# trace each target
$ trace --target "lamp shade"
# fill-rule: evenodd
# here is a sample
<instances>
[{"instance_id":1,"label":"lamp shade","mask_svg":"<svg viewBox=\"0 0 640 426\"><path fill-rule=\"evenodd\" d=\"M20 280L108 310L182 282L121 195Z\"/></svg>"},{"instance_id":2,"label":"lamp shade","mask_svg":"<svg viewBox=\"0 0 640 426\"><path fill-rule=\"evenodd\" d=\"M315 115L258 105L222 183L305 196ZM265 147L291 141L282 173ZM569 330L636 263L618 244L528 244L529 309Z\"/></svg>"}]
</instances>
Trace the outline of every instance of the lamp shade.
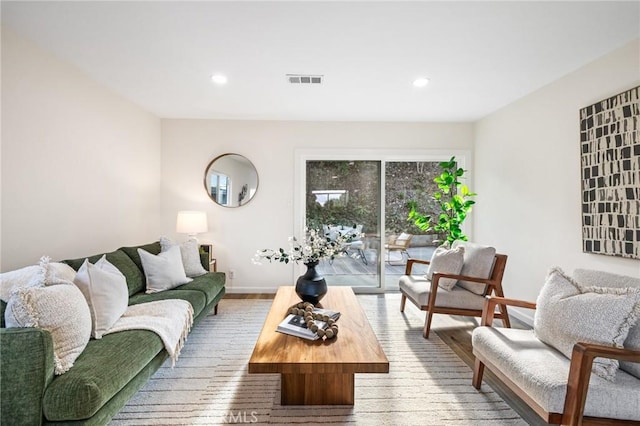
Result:
<instances>
[{"instance_id":1,"label":"lamp shade","mask_svg":"<svg viewBox=\"0 0 640 426\"><path fill-rule=\"evenodd\" d=\"M208 228L207 221L207 217L205 211L179 211L177 217L176 232L192 235L207 232Z\"/></svg>"}]
</instances>

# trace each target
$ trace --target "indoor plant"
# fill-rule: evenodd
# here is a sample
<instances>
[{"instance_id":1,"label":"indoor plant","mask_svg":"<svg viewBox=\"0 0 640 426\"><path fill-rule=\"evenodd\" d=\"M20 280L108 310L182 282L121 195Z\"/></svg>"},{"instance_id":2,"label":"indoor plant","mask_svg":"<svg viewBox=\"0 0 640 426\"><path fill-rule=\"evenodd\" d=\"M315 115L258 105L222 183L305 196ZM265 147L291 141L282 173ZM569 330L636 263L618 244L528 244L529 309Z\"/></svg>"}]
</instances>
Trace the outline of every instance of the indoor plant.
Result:
<instances>
[{"instance_id":1,"label":"indoor plant","mask_svg":"<svg viewBox=\"0 0 640 426\"><path fill-rule=\"evenodd\" d=\"M422 214L418 212L417 202L411 200L408 204L410 209L408 220L413 221L417 227L424 231L433 230L446 236L446 241L452 243L457 240L467 241L467 237L463 232L461 226L475 202L471 198L477 195L468 189L461 181L466 170L458 168L454 156L449 161L441 162L440 166L443 170L441 174L433 179L439 189L433 196L441 211L437 217Z\"/></svg>"}]
</instances>

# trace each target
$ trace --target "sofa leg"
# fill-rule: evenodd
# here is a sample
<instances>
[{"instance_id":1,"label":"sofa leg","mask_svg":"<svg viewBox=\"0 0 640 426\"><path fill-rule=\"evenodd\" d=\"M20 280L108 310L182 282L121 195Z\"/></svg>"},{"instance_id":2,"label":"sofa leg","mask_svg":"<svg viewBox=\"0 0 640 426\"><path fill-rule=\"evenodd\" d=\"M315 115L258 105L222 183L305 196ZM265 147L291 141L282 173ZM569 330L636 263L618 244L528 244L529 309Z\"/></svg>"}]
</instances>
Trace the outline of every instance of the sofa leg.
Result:
<instances>
[{"instance_id":1,"label":"sofa leg","mask_svg":"<svg viewBox=\"0 0 640 426\"><path fill-rule=\"evenodd\" d=\"M429 337L430 328L433 314L430 310L426 316L424 329L423 330L423 337L426 339L430 338Z\"/></svg>"},{"instance_id":2,"label":"sofa leg","mask_svg":"<svg viewBox=\"0 0 640 426\"><path fill-rule=\"evenodd\" d=\"M404 312L406 301L407 298L406 295L402 294L400 309L400 312Z\"/></svg>"},{"instance_id":3,"label":"sofa leg","mask_svg":"<svg viewBox=\"0 0 640 426\"><path fill-rule=\"evenodd\" d=\"M217 303L214 307L214 309L213 314L216 315L217 315L218 311L218 305Z\"/></svg>"},{"instance_id":4,"label":"sofa leg","mask_svg":"<svg viewBox=\"0 0 640 426\"><path fill-rule=\"evenodd\" d=\"M476 389L480 390L484 371L484 365L477 357L475 360L473 375L472 384Z\"/></svg>"}]
</instances>

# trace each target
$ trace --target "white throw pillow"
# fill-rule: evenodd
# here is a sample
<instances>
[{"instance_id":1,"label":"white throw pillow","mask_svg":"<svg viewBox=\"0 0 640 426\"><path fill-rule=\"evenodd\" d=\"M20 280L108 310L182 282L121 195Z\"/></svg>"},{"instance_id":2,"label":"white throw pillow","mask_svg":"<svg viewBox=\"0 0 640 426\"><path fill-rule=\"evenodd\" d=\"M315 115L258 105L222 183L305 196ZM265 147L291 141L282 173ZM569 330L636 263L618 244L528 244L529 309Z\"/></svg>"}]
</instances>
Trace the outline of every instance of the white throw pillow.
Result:
<instances>
[{"instance_id":1,"label":"white throw pillow","mask_svg":"<svg viewBox=\"0 0 640 426\"><path fill-rule=\"evenodd\" d=\"M597 270L592 270L579 268L574 271L573 276L574 280L585 286L596 286L620 288L640 288L640 277L633 277ZM624 343L624 348L635 350L640 350L640 319L631 329ZM640 379L640 363L628 361L620 361L620 369Z\"/></svg>"},{"instance_id":2,"label":"white throw pillow","mask_svg":"<svg viewBox=\"0 0 640 426\"><path fill-rule=\"evenodd\" d=\"M583 287L557 267L550 270L545 283L537 299L537 307L534 317L534 331L539 340L552 346L564 354L567 358L571 358L573 347L577 342L591 343L621 348L631 328L640 319L640 288ZM592 370L598 375L608 380L613 380L618 367L618 360L602 358L595 358Z\"/></svg>"},{"instance_id":3,"label":"white throw pillow","mask_svg":"<svg viewBox=\"0 0 640 426\"><path fill-rule=\"evenodd\" d=\"M75 276L74 283L80 289L86 300L90 310L92 322L92 336L97 339L101 338L126 311L128 304L128 289L125 276L113 265L108 261L105 255L93 265L86 259Z\"/></svg>"},{"instance_id":4,"label":"white throw pillow","mask_svg":"<svg viewBox=\"0 0 640 426\"><path fill-rule=\"evenodd\" d=\"M41 267L46 268L45 277L45 285L65 284L72 283L77 272L70 266L64 263L54 262L50 262L49 257L43 257L41 260Z\"/></svg>"},{"instance_id":5,"label":"white throw pillow","mask_svg":"<svg viewBox=\"0 0 640 426\"><path fill-rule=\"evenodd\" d=\"M25 267L20 269L0 274L0 300L7 302L13 292L19 288L28 287L36 287L46 285L52 285L62 283L68 283L72 282L76 273L71 266L62 263L50 262L50 258L44 255L40 260L39 264Z\"/></svg>"},{"instance_id":6,"label":"white throw pillow","mask_svg":"<svg viewBox=\"0 0 640 426\"><path fill-rule=\"evenodd\" d=\"M164 291L192 281L192 279L186 276L182 261L180 250L179 246L174 246L156 256L142 249L137 249L139 255L141 260L146 278L146 293L154 293Z\"/></svg>"},{"instance_id":7,"label":"white throw pillow","mask_svg":"<svg viewBox=\"0 0 640 426\"><path fill-rule=\"evenodd\" d=\"M10 298L5 311L5 321L7 327L38 327L50 332L52 336L54 355L54 368L55 374L59 375L69 370L88 343L91 333L91 317L87 303L80 290L70 283L43 287L37 287L21 288L15 291Z\"/></svg>"},{"instance_id":8,"label":"white throw pillow","mask_svg":"<svg viewBox=\"0 0 640 426\"><path fill-rule=\"evenodd\" d=\"M165 237L160 237L161 251L164 252L170 248L177 245L180 247L181 256L184 269L187 277L196 277L207 273L207 270L202 266L200 257L198 241L192 238L179 245L173 242L169 239Z\"/></svg>"},{"instance_id":9,"label":"white throw pillow","mask_svg":"<svg viewBox=\"0 0 640 426\"><path fill-rule=\"evenodd\" d=\"M459 274L463 266L465 248L461 246L449 250L448 246L439 246L434 252L432 256L426 276L427 279L431 281L434 273L438 273ZM438 285L444 289L450 291L454 288L457 282L457 279L447 278L439 278Z\"/></svg>"},{"instance_id":10,"label":"white throw pillow","mask_svg":"<svg viewBox=\"0 0 640 426\"><path fill-rule=\"evenodd\" d=\"M458 240L453 243L452 248L463 246L465 247L464 262L460 275L478 278L489 278L492 271L496 250L494 247L484 246L468 242ZM460 280L458 283L459 286L478 295L484 295L486 291L486 287L481 284L470 281Z\"/></svg>"},{"instance_id":11,"label":"white throw pillow","mask_svg":"<svg viewBox=\"0 0 640 426\"><path fill-rule=\"evenodd\" d=\"M28 286L32 278L39 272L40 268L37 264L12 271L10 271L0 274L0 299L3 301L8 302L13 292L19 288L26 287Z\"/></svg>"}]
</instances>

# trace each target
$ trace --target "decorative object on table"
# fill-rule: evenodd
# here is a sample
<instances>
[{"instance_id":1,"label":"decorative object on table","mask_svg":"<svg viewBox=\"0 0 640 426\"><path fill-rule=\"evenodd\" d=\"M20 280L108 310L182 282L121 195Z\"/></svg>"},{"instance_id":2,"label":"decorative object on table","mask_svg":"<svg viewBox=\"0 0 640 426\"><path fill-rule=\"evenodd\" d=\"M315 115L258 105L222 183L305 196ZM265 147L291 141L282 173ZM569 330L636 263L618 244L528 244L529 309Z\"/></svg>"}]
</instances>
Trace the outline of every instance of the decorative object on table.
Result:
<instances>
[{"instance_id":1,"label":"decorative object on table","mask_svg":"<svg viewBox=\"0 0 640 426\"><path fill-rule=\"evenodd\" d=\"M582 235L584 252L640 259L640 226L637 219L640 209L640 113L640 85L584 108L580 110L580 125L582 201Z\"/></svg>"},{"instance_id":2,"label":"decorative object on table","mask_svg":"<svg viewBox=\"0 0 640 426\"><path fill-rule=\"evenodd\" d=\"M298 277L295 288L296 294L305 302L316 304L326 295L328 289L327 288L326 280L317 272L316 267L319 262L310 262L305 264L307 270L304 274Z\"/></svg>"},{"instance_id":3,"label":"decorative object on table","mask_svg":"<svg viewBox=\"0 0 640 426\"><path fill-rule=\"evenodd\" d=\"M326 316L331 319L336 320L340 318L341 313L336 311L331 310L322 308L318 308L317 306L313 308L313 313L319 315Z\"/></svg>"},{"instance_id":4,"label":"decorative object on table","mask_svg":"<svg viewBox=\"0 0 640 426\"><path fill-rule=\"evenodd\" d=\"M202 211L179 211L177 216L176 227L176 232L179 233L188 234L189 238L197 240L197 234L207 232L208 228L206 212Z\"/></svg>"},{"instance_id":5,"label":"decorative object on table","mask_svg":"<svg viewBox=\"0 0 640 426\"><path fill-rule=\"evenodd\" d=\"M289 237L290 247L288 252L283 247L276 250L266 249L258 250L253 259L254 263L259 264L262 258L287 264L290 262L301 263L308 267L306 273L299 277L296 283L296 292L303 301L317 304L327 292L326 280L314 270L321 259L332 259L345 255L344 247L356 238L360 238L362 234L347 231L333 236L325 235L319 231L312 229L305 229L305 236L301 242L295 237Z\"/></svg>"},{"instance_id":6,"label":"decorative object on table","mask_svg":"<svg viewBox=\"0 0 640 426\"><path fill-rule=\"evenodd\" d=\"M312 303L302 302L289 307L288 314L285 318L278 326L277 331L283 333L292 335L310 340L316 340L321 338L330 339L337 337L338 331L338 326L336 322L341 313L333 311L317 308Z\"/></svg>"},{"instance_id":7,"label":"decorative object on table","mask_svg":"<svg viewBox=\"0 0 640 426\"><path fill-rule=\"evenodd\" d=\"M433 196L442 211L436 219L429 215L423 215L417 211L418 207L416 201L409 201L408 205L410 209L408 220L413 221L416 226L424 231L433 230L446 236L446 241L452 243L457 240L467 241L468 237L463 232L461 227L463 223L475 202L470 198L477 195L459 180L463 178L465 170L458 167L454 156L449 161L441 162L439 166L443 169L442 174L433 179L440 189Z\"/></svg>"}]
</instances>

